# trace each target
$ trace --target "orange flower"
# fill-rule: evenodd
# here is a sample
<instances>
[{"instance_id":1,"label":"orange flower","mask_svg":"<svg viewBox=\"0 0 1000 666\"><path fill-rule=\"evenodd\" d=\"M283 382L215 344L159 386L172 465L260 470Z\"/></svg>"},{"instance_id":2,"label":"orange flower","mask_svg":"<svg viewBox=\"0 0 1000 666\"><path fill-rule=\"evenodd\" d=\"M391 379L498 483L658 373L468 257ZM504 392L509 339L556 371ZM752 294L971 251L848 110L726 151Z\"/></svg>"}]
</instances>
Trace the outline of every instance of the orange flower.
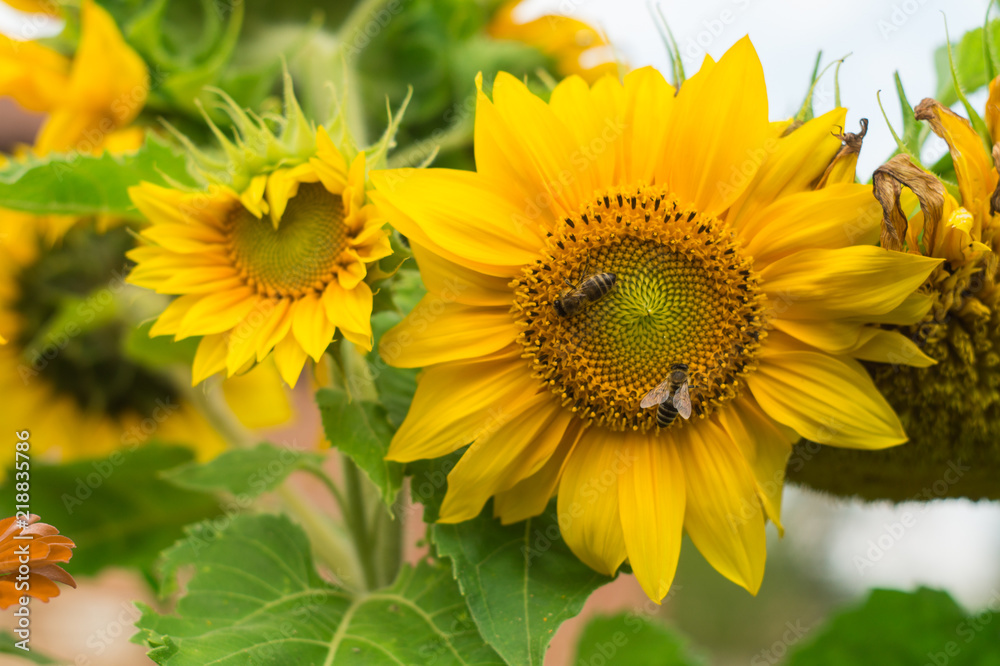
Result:
<instances>
[{"instance_id":1,"label":"orange flower","mask_svg":"<svg viewBox=\"0 0 1000 666\"><path fill-rule=\"evenodd\" d=\"M21 596L31 596L46 602L60 594L60 588L54 583L61 582L76 588L76 583L72 576L55 563L64 563L70 560L75 543L65 536L61 536L55 527L39 522L38 515L30 514L26 525L12 517L0 521L0 609L5 609L16 603ZM26 579L20 570L25 564L29 571ZM18 589L19 581L23 589Z\"/></svg>"}]
</instances>

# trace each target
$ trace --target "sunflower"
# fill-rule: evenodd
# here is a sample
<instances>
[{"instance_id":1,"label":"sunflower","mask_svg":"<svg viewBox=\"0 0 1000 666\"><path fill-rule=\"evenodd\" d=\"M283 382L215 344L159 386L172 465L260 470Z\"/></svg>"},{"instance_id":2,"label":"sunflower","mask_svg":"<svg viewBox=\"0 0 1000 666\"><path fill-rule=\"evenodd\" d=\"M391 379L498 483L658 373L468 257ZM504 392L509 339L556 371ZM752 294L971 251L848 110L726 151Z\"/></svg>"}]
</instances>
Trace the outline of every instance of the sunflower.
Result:
<instances>
[{"instance_id":1,"label":"sunflower","mask_svg":"<svg viewBox=\"0 0 1000 666\"><path fill-rule=\"evenodd\" d=\"M56 247L48 248L39 235L10 235L0 252L0 334L10 342L0 348L0 391L5 398L0 414L0 426L10 431L30 430L34 451L54 461L104 456L116 449L135 447L151 438L173 442L196 442L200 457L209 458L223 449L224 443L166 376L133 360L123 352L128 328L115 316L123 293L123 253L132 240L121 228L100 236L84 228L75 228ZM14 458L12 449L3 462L8 470Z\"/></svg>"},{"instance_id":2,"label":"sunflower","mask_svg":"<svg viewBox=\"0 0 1000 666\"><path fill-rule=\"evenodd\" d=\"M14 41L0 36L0 95L9 95L25 109L46 113L47 117L31 150L39 155L69 151L98 154L106 149L115 152L134 150L142 144L143 129L129 126L144 106L150 86L149 74L143 59L128 46L112 17L92 0L84 0L81 9L81 38L72 60L53 50L35 43Z\"/></svg>"},{"instance_id":3,"label":"sunflower","mask_svg":"<svg viewBox=\"0 0 1000 666\"><path fill-rule=\"evenodd\" d=\"M56 581L76 588L76 583L72 576L56 563L67 563L73 555L72 549L76 547L72 540L59 534L58 528L39 522L39 516L30 513L27 520L16 520L13 516L0 521L0 609L5 609L17 603L21 597L27 595L45 602L59 595L61 591ZM20 569L24 564L28 566L27 587L18 583L24 579ZM23 560L25 549L28 555L27 562Z\"/></svg>"},{"instance_id":4,"label":"sunflower","mask_svg":"<svg viewBox=\"0 0 1000 666\"><path fill-rule=\"evenodd\" d=\"M546 15L527 22L517 22L513 16L518 10L521 0L512 0L503 5L494 16L487 29L489 34L496 39L516 41L533 46L554 60L556 73L561 77L578 75L588 82L593 82L607 74L617 74L618 64L605 56L612 50L610 44L595 28L581 21L560 15ZM583 63L588 58L595 61L592 65Z\"/></svg>"},{"instance_id":5,"label":"sunflower","mask_svg":"<svg viewBox=\"0 0 1000 666\"><path fill-rule=\"evenodd\" d=\"M878 238L880 213L869 186L854 184L854 170L828 169L842 148L836 134L846 113L839 108L784 135L789 123L769 124L763 71L750 39L743 38L717 63L709 59L677 92L651 67L633 71L621 82L606 76L591 88L578 76L563 81L545 104L509 74L496 77L492 102L479 92L475 129L476 173L437 169L376 172L374 201L410 241L428 293L405 321L387 334L379 349L388 363L424 369L410 411L391 443L388 458L399 461L436 458L472 442L450 474L440 520L453 523L475 517L492 495L494 514L507 524L541 513L556 491L561 532L574 553L597 571L611 575L627 557L639 582L653 600L663 599L674 577L683 531L721 574L754 593L761 583L765 557L765 515L778 524L785 465L793 442L801 436L848 448L884 448L907 440L899 420L856 359L884 360L891 352L914 347L904 336L872 326L868 322L915 322L911 295L941 260L890 252L870 245ZM642 409L639 402L680 363L687 364L692 415L659 428L655 409ZM611 292L574 315L560 316L553 303L590 274L614 274ZM915 349L912 363L930 362Z\"/></svg>"},{"instance_id":6,"label":"sunflower","mask_svg":"<svg viewBox=\"0 0 1000 666\"><path fill-rule=\"evenodd\" d=\"M931 367L908 367L900 357L890 359L893 365L872 367L876 383L900 415L913 441L909 446L878 452L847 451L803 446L803 463L793 469L795 480L826 491L872 499L931 499L939 497L1000 498L997 480L1000 467L1000 252L1000 188L996 167L1000 161L1000 77L991 82L986 110L990 150L968 121L932 99L924 99L915 109L916 119L927 121L933 132L947 143L953 162L959 200L940 179L914 164L906 154L895 157L875 172L874 185L884 209L882 245L895 251L943 260L920 289L931 305L917 323L891 327L913 340L937 364Z\"/></svg>"},{"instance_id":7,"label":"sunflower","mask_svg":"<svg viewBox=\"0 0 1000 666\"><path fill-rule=\"evenodd\" d=\"M251 119L235 106L230 107L242 135L237 144L224 144L233 162L223 173L237 174L230 184L214 181L206 191L184 191L145 183L129 190L134 204L152 223L140 234L148 244L128 253L137 264L128 282L178 297L159 317L150 335L173 335L176 340L202 335L192 369L194 384L220 371L230 376L246 370L272 353L283 379L294 387L308 357L318 362L338 331L342 337L369 350L372 346L371 316L374 295L367 281L370 265L392 253L384 221L367 201L366 153L358 152L349 160L323 127L315 129L304 118L287 83L286 113L280 138L264 122Z\"/></svg>"}]
</instances>

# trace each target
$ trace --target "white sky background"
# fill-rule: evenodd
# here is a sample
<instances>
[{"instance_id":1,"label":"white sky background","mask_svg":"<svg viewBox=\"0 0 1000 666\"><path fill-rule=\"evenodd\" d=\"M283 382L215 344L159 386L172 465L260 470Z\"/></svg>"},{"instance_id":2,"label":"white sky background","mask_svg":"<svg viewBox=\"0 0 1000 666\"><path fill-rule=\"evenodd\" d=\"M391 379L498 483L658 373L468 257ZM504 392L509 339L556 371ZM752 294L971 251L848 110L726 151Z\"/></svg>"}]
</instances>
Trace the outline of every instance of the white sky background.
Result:
<instances>
[{"instance_id":1,"label":"white sky background","mask_svg":"<svg viewBox=\"0 0 1000 666\"><path fill-rule=\"evenodd\" d=\"M859 162L858 174L865 180L895 146L879 111L875 95L881 88L887 112L896 129L902 126L892 76L899 69L911 103L936 93L932 53L945 40L941 10L946 11L953 39L983 23L986 0L860 0L817 1L776 0L717 0L705 2L666 0L661 4L683 52L687 73L694 73L706 51L717 59L744 34L750 34L762 61L768 86L771 119L793 116L803 99L817 50L824 50L824 64L852 52L840 72L841 100L849 109L847 131L856 131L861 116L872 121ZM826 570L844 588L860 594L868 588L882 586L908 589L921 584L945 588L970 609L979 608L1000 592L1000 504L954 501L898 506L833 502L793 488L786 493L785 512L786 538L770 547L791 549ZM601 26L632 66L652 64L669 72L666 52L643 0L529 0L524 8L524 18L543 13L566 13ZM908 512L917 518L873 566L860 573L855 560ZM36 25L26 25L18 14L0 3L0 32L23 36ZM817 90L814 102L818 114L833 107L832 69ZM979 95L972 102L980 108L985 96ZM930 150L942 152L940 142Z\"/></svg>"},{"instance_id":2,"label":"white sky background","mask_svg":"<svg viewBox=\"0 0 1000 666\"><path fill-rule=\"evenodd\" d=\"M898 69L911 104L937 92L932 51L946 40L942 12L946 12L953 42L968 30L983 25L986 0L707 0L661 0L660 4L679 45L688 76L697 70L706 52L717 59L743 35L749 34L760 56L766 76L771 120L790 117L798 111L805 94L817 51L823 50L823 65L850 53L840 72L841 103L849 109L847 131L857 131L860 117L868 117L870 126L859 161L858 174L865 181L895 147L878 107L875 93L881 89L885 109L897 131L901 130L901 119L892 74ZM601 26L631 66L654 65L666 74L670 71L667 54L644 0L529 0L522 6L524 18L548 12L569 15ZM814 107L818 114L834 107L833 71L832 67L814 93ZM990 16L1000 15L995 7Z\"/></svg>"}]
</instances>

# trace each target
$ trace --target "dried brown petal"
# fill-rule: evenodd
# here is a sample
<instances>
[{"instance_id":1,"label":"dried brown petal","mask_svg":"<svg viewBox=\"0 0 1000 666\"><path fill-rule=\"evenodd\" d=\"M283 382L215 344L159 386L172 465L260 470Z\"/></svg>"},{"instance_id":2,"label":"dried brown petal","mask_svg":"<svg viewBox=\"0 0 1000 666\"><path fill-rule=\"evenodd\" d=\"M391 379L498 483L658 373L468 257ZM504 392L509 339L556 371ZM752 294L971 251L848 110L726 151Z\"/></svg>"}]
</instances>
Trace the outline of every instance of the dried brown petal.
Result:
<instances>
[{"instance_id":1,"label":"dried brown petal","mask_svg":"<svg viewBox=\"0 0 1000 666\"><path fill-rule=\"evenodd\" d=\"M834 157L817 183L815 189L825 187L831 175L839 168L846 167L850 169L852 173L862 146L863 140L867 133L869 122L867 118L860 118L860 133L851 133L847 132L835 135L844 143ZM847 164L850 159L851 165Z\"/></svg>"},{"instance_id":2,"label":"dried brown petal","mask_svg":"<svg viewBox=\"0 0 1000 666\"><path fill-rule=\"evenodd\" d=\"M939 224L943 214L945 188L936 178L913 164L908 155L899 154L877 169L873 175L873 192L883 209L883 223L881 237L881 245L886 249L902 251L908 222L900 206L900 198L903 185L912 190L917 197L924 215L924 234L928 249L932 248Z\"/></svg>"}]
</instances>

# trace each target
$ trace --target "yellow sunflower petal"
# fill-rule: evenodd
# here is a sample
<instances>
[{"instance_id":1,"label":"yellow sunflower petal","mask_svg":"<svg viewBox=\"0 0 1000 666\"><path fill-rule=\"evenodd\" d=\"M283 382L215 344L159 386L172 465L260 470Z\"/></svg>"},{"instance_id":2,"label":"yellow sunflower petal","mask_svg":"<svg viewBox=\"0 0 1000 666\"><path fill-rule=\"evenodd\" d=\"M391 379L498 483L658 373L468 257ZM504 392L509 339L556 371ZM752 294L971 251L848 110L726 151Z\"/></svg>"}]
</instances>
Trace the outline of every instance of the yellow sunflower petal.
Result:
<instances>
[{"instance_id":1,"label":"yellow sunflower petal","mask_svg":"<svg viewBox=\"0 0 1000 666\"><path fill-rule=\"evenodd\" d=\"M727 578L756 595L762 581L766 554L764 517L753 476L729 434L709 418L698 424L699 428L688 428L690 435L687 441L678 442L678 449L686 480L687 498L684 526L693 543L714 568Z\"/></svg>"},{"instance_id":2,"label":"yellow sunflower petal","mask_svg":"<svg viewBox=\"0 0 1000 666\"><path fill-rule=\"evenodd\" d=\"M155 337L165 335L175 335L178 331L183 319L194 305L201 301L201 296L197 295L184 295L176 299L167 306L154 323L149 332L149 337Z\"/></svg>"},{"instance_id":3,"label":"yellow sunflower petal","mask_svg":"<svg viewBox=\"0 0 1000 666\"><path fill-rule=\"evenodd\" d=\"M314 293L309 293L297 300L294 306L292 314L292 332L308 355L315 361L319 361L332 340L336 329L334 322L328 317L327 312L320 298Z\"/></svg>"},{"instance_id":4,"label":"yellow sunflower petal","mask_svg":"<svg viewBox=\"0 0 1000 666\"><path fill-rule=\"evenodd\" d=\"M666 150L666 142L674 108L676 90L652 67L644 67L629 73L624 80L625 107L627 115L624 121L625 134L624 143L625 155L620 158L625 182L653 182L660 161Z\"/></svg>"},{"instance_id":5,"label":"yellow sunflower petal","mask_svg":"<svg viewBox=\"0 0 1000 666\"><path fill-rule=\"evenodd\" d=\"M520 412L509 414L509 420L498 425L496 429L485 432L474 441L448 476L447 494L441 506L439 521L445 523L456 523L476 517L491 496L510 487L538 470L555 451L565 433L572 414L560 408L551 394L538 394L522 405Z\"/></svg>"},{"instance_id":6,"label":"yellow sunflower petal","mask_svg":"<svg viewBox=\"0 0 1000 666\"><path fill-rule=\"evenodd\" d=\"M306 353L292 335L287 335L275 345L274 352L275 363L283 379L290 387L294 388L308 357Z\"/></svg>"},{"instance_id":7,"label":"yellow sunflower petal","mask_svg":"<svg viewBox=\"0 0 1000 666\"><path fill-rule=\"evenodd\" d=\"M786 196L811 190L814 182L819 179L841 146L841 141L833 133L842 131L846 117L846 108L837 108L802 125L784 137L768 137L763 144L763 158L759 171L727 214L727 219L739 229L747 221L759 216L763 207Z\"/></svg>"},{"instance_id":8,"label":"yellow sunflower petal","mask_svg":"<svg viewBox=\"0 0 1000 666\"><path fill-rule=\"evenodd\" d=\"M226 401L243 426L252 429L268 428L286 423L292 417L292 409L288 394L281 386L277 369L273 363L262 363L249 372L239 376L229 378L222 382L222 390Z\"/></svg>"},{"instance_id":9,"label":"yellow sunflower petal","mask_svg":"<svg viewBox=\"0 0 1000 666\"><path fill-rule=\"evenodd\" d=\"M602 574L612 575L622 563L627 555L619 507L619 478L633 462L621 448L619 433L611 433L599 428L590 428L584 433L566 464L559 484L558 499L559 522L562 535L570 549L587 565Z\"/></svg>"},{"instance_id":10,"label":"yellow sunflower petal","mask_svg":"<svg viewBox=\"0 0 1000 666\"><path fill-rule=\"evenodd\" d=\"M387 459L405 462L445 455L475 440L479 435L501 426L519 406L538 392L538 386L524 372L522 363L512 350L506 357L494 356L472 362L457 362L428 368L422 374L411 406L403 423L392 440ZM442 401L442 395L447 395L449 399Z\"/></svg>"},{"instance_id":11,"label":"yellow sunflower petal","mask_svg":"<svg viewBox=\"0 0 1000 666\"><path fill-rule=\"evenodd\" d=\"M768 131L768 107L763 72L755 50L748 38L743 38L732 47L718 63L687 81L681 87L675 101L664 152L656 180L664 183L684 201L696 205L702 213L718 215L736 200L767 154L762 144Z\"/></svg>"},{"instance_id":12,"label":"yellow sunflower petal","mask_svg":"<svg viewBox=\"0 0 1000 666\"><path fill-rule=\"evenodd\" d=\"M912 340L900 332L868 327L862 339L856 347L850 351L850 356L857 359L897 365L906 365L916 367L929 367L935 364L935 360L926 355Z\"/></svg>"},{"instance_id":13,"label":"yellow sunflower petal","mask_svg":"<svg viewBox=\"0 0 1000 666\"><path fill-rule=\"evenodd\" d=\"M411 241L411 249L420 271L421 278L428 291L466 305L494 306L509 307L512 291L508 286L509 280L480 273L450 261L419 244Z\"/></svg>"},{"instance_id":14,"label":"yellow sunflower petal","mask_svg":"<svg viewBox=\"0 0 1000 666\"><path fill-rule=\"evenodd\" d=\"M266 195L271 219L275 229L277 229L289 200L297 194L300 182L293 174L293 169L281 168L272 172L267 178Z\"/></svg>"},{"instance_id":15,"label":"yellow sunflower petal","mask_svg":"<svg viewBox=\"0 0 1000 666\"><path fill-rule=\"evenodd\" d=\"M261 324L260 331L257 337L258 344L255 351L257 360L262 361L275 345L287 335L291 329L293 316L289 313L292 308L292 299L267 300L267 303L273 305L269 312L262 311L266 318Z\"/></svg>"},{"instance_id":16,"label":"yellow sunflower petal","mask_svg":"<svg viewBox=\"0 0 1000 666\"><path fill-rule=\"evenodd\" d=\"M533 262L543 244L542 236L530 217L534 212L527 200L518 207L497 191L495 186L476 173L443 169L428 170L401 169L372 172L372 179L377 189L373 197L398 231L431 249L442 248L449 259L473 269L483 265L494 267L491 275L512 276L519 273L521 266ZM400 214L395 207L405 205L406 215Z\"/></svg>"},{"instance_id":17,"label":"yellow sunflower petal","mask_svg":"<svg viewBox=\"0 0 1000 666\"><path fill-rule=\"evenodd\" d=\"M686 497L684 472L674 444L660 441L657 437L636 433L626 433L622 439L621 450L627 464L618 479L618 498L622 529L629 561L637 579L649 598L657 602L665 597L673 581L679 557L684 523Z\"/></svg>"},{"instance_id":18,"label":"yellow sunflower petal","mask_svg":"<svg viewBox=\"0 0 1000 666\"><path fill-rule=\"evenodd\" d=\"M361 282L354 289L346 290L336 282L331 282L323 292L322 301L328 319L339 329L343 332L348 331L366 339L366 349L372 349L371 315L373 306L373 294L367 283Z\"/></svg>"},{"instance_id":19,"label":"yellow sunflower petal","mask_svg":"<svg viewBox=\"0 0 1000 666\"><path fill-rule=\"evenodd\" d=\"M514 485L510 488L497 494L494 500L494 513L505 525L515 523L540 514L545 510L554 493L566 463L580 437L583 429L573 421L555 451L538 471Z\"/></svg>"},{"instance_id":20,"label":"yellow sunflower petal","mask_svg":"<svg viewBox=\"0 0 1000 666\"><path fill-rule=\"evenodd\" d=\"M857 246L837 249L815 249L803 250L766 265L761 272L764 290L770 299L789 303L782 316L793 319L825 319L832 316L855 316L871 314L885 314L898 306L923 283L934 268L941 263L940 259L888 251L874 246Z\"/></svg>"},{"instance_id":21,"label":"yellow sunflower petal","mask_svg":"<svg viewBox=\"0 0 1000 666\"><path fill-rule=\"evenodd\" d=\"M985 108L985 121L990 132L992 140L994 144L1000 142L1000 76L990 81L988 99Z\"/></svg>"},{"instance_id":22,"label":"yellow sunflower petal","mask_svg":"<svg viewBox=\"0 0 1000 666\"><path fill-rule=\"evenodd\" d=\"M882 221L882 211L869 186L852 184L829 185L821 190L803 192L782 197L742 223L738 232L746 241L746 251L758 265L765 265L802 249L815 248L835 249L856 245L872 245L878 240Z\"/></svg>"},{"instance_id":23,"label":"yellow sunflower petal","mask_svg":"<svg viewBox=\"0 0 1000 666\"><path fill-rule=\"evenodd\" d=\"M508 308L472 306L449 302L435 294L427 294L403 321L385 334L380 344L380 353L387 362L396 367L423 367L439 363L484 356L498 351L515 342L518 332ZM423 334L430 326L436 331L435 335Z\"/></svg>"},{"instance_id":24,"label":"yellow sunflower petal","mask_svg":"<svg viewBox=\"0 0 1000 666\"><path fill-rule=\"evenodd\" d=\"M197 385L215 373L225 371L225 363L228 347L228 333L217 334L204 336L200 342L193 362L192 371L193 378L192 385Z\"/></svg>"},{"instance_id":25,"label":"yellow sunflower petal","mask_svg":"<svg viewBox=\"0 0 1000 666\"><path fill-rule=\"evenodd\" d=\"M718 411L720 424L736 443L743 457L753 474L758 494L768 517L777 527L781 536L784 532L780 517L786 467L794 444L800 438L793 430L779 424L768 417L749 395L736 400L729 408ZM751 502L744 507L752 511L755 507Z\"/></svg>"},{"instance_id":26,"label":"yellow sunflower petal","mask_svg":"<svg viewBox=\"0 0 1000 666\"><path fill-rule=\"evenodd\" d=\"M19 105L28 110L38 112L49 112L62 100L62 93L68 88L70 62L67 58L52 49L30 41L26 42L16 41L4 36L0 36L0 96L11 96Z\"/></svg>"},{"instance_id":27,"label":"yellow sunflower petal","mask_svg":"<svg viewBox=\"0 0 1000 666\"><path fill-rule=\"evenodd\" d=\"M592 163L598 182L614 182L617 167L622 157L622 145L621 138L626 128L622 103L621 87L613 78L601 83L602 90L592 92L586 82L579 76L573 76L564 80L553 90L549 103L551 110L572 135L575 144L573 159L581 167L586 167L588 162Z\"/></svg>"},{"instance_id":28,"label":"yellow sunflower petal","mask_svg":"<svg viewBox=\"0 0 1000 666\"><path fill-rule=\"evenodd\" d=\"M258 306L260 300L249 286L238 289L210 294L201 297L199 301L191 305L177 330L177 340L196 335L205 335L224 332L233 328Z\"/></svg>"},{"instance_id":29,"label":"yellow sunflower petal","mask_svg":"<svg viewBox=\"0 0 1000 666\"><path fill-rule=\"evenodd\" d=\"M779 349L762 356L758 370L747 377L747 384L754 397L768 416L793 429L801 436L822 444L859 449L880 449L903 443L907 438L896 414L859 363L850 359L810 351L783 351Z\"/></svg>"}]
</instances>

